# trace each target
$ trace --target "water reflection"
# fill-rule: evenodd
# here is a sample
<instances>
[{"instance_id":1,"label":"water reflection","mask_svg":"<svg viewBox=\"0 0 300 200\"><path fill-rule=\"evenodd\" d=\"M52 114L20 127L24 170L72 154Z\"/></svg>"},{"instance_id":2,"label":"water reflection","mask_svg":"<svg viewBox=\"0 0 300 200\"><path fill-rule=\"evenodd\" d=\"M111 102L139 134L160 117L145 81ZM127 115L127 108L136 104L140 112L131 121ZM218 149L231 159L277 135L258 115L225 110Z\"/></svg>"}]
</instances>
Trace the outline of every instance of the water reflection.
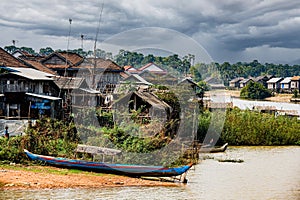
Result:
<instances>
[{"instance_id":1,"label":"water reflection","mask_svg":"<svg viewBox=\"0 0 300 200\"><path fill-rule=\"evenodd\" d=\"M254 199L285 199L292 199L290 200L300 199L300 147L229 147L226 153L213 154L209 154L210 159L206 159L196 166L195 170L191 170L188 175L189 181L188 185L179 185L175 187L121 187L109 188L87 189L67 189L19 191L0 191L0 199L132 199L160 199L182 199L195 200L201 199L205 200L210 199L243 199L247 200ZM244 163L218 162L218 159L243 159Z\"/></svg>"}]
</instances>

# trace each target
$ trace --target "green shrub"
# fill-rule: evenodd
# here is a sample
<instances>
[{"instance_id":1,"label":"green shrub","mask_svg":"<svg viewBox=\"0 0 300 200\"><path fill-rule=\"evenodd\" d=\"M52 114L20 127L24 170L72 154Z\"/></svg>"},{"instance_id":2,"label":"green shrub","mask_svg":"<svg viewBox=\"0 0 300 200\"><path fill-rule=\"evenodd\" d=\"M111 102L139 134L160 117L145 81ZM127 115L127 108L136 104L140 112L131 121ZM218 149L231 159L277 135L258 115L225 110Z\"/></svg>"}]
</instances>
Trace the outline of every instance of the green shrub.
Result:
<instances>
[{"instance_id":1,"label":"green shrub","mask_svg":"<svg viewBox=\"0 0 300 200\"><path fill-rule=\"evenodd\" d=\"M233 110L227 112L226 118L223 130L220 138L222 142L227 142L233 145L295 145L299 144L300 138L300 121L296 118L292 118L285 116L280 116L276 117L273 114L261 113L248 110L233 109Z\"/></svg>"},{"instance_id":2,"label":"green shrub","mask_svg":"<svg viewBox=\"0 0 300 200\"><path fill-rule=\"evenodd\" d=\"M28 128L25 132L26 134L22 136L12 137L8 140L5 138L0 138L0 160L11 162L22 163L28 160L23 151L25 149L38 154L50 155L68 157L73 155L74 150L79 142L79 138L75 127L73 123L67 123L60 121L47 118L47 119L38 120L35 126Z\"/></svg>"},{"instance_id":3,"label":"green shrub","mask_svg":"<svg viewBox=\"0 0 300 200\"><path fill-rule=\"evenodd\" d=\"M271 97L271 91L267 89L261 84L256 82L251 81L241 90L240 95L241 98L252 99L263 99L269 97Z\"/></svg>"}]
</instances>

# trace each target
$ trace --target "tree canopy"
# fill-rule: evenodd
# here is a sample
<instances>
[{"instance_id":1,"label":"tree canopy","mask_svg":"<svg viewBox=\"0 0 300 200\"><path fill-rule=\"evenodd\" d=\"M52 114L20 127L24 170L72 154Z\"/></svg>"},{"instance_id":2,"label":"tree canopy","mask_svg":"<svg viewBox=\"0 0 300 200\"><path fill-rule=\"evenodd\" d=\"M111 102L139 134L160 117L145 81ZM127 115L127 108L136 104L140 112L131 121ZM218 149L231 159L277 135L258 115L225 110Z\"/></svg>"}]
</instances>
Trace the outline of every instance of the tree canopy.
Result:
<instances>
[{"instance_id":1,"label":"tree canopy","mask_svg":"<svg viewBox=\"0 0 300 200\"><path fill-rule=\"evenodd\" d=\"M231 80L238 77L245 77L243 78L252 77L257 77L263 75L273 75L277 77L290 77L294 76L299 75L300 71L300 65L277 64L269 63L261 64L256 60L253 61L249 63L243 62L238 62L234 64L231 64L227 62L225 62L221 64L216 63L216 65L219 70L225 85L228 85L230 80Z\"/></svg>"},{"instance_id":2,"label":"tree canopy","mask_svg":"<svg viewBox=\"0 0 300 200\"><path fill-rule=\"evenodd\" d=\"M253 62L239 62L232 64L228 62L221 63L194 63L195 59L195 55L190 54L180 57L179 55L175 54L167 56L156 56L152 54L145 55L137 52L120 49L118 54L114 55L110 52L100 49L96 49L96 52L89 50L87 51L79 48L67 51L77 53L84 57L94 57L114 60L118 65L123 66L129 65L138 68L152 62L169 71L176 72L181 75L191 74L194 81L198 82L208 77L214 77L223 81L225 86L229 86L229 81L238 77L255 77L263 75L273 75L277 77L289 77L299 75L300 69L300 64L296 65L280 64L267 63L263 64L256 60L251 61ZM48 55L55 51L66 51L61 49L53 50L51 47L41 48L37 54L31 47L18 47L11 45L3 48L10 53L12 53L19 49L34 55L38 54L43 55Z\"/></svg>"},{"instance_id":3,"label":"tree canopy","mask_svg":"<svg viewBox=\"0 0 300 200\"><path fill-rule=\"evenodd\" d=\"M166 69L172 69L182 74L186 74L189 72L194 55L189 54L180 58L179 55L175 54L164 57L160 56L155 56L152 54L144 55L141 53L128 51L128 50L121 49L118 54L114 57L114 60L118 65L123 66L129 65L135 67L135 68L139 68L147 64L152 62Z\"/></svg>"}]
</instances>

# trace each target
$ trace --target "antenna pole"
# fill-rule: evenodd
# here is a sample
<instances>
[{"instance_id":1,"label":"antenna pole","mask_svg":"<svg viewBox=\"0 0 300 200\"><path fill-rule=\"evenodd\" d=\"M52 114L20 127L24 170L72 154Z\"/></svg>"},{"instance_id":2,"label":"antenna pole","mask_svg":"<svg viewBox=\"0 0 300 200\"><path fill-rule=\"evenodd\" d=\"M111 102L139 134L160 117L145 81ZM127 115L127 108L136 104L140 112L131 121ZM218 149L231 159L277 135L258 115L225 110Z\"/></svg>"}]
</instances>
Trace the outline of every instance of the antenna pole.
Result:
<instances>
[{"instance_id":1,"label":"antenna pole","mask_svg":"<svg viewBox=\"0 0 300 200\"><path fill-rule=\"evenodd\" d=\"M73 19L69 18L69 22L70 26L69 27L69 31L67 45L66 64L64 75L65 78L66 75L67 67L68 63L68 59L69 45L70 41L71 29L72 20Z\"/></svg>"},{"instance_id":2,"label":"antenna pole","mask_svg":"<svg viewBox=\"0 0 300 200\"><path fill-rule=\"evenodd\" d=\"M95 75L97 63L96 58L96 54L97 42L98 36L100 29L100 27L102 16L103 11L104 3L102 3L101 8L101 10L99 14L98 26L97 27L95 40L94 45L94 69L92 71L92 84L93 88L97 88L95 86Z\"/></svg>"},{"instance_id":3,"label":"antenna pole","mask_svg":"<svg viewBox=\"0 0 300 200\"><path fill-rule=\"evenodd\" d=\"M83 44L84 36L85 35L81 34L81 48L83 51Z\"/></svg>"},{"instance_id":4,"label":"antenna pole","mask_svg":"<svg viewBox=\"0 0 300 200\"><path fill-rule=\"evenodd\" d=\"M100 14L99 15L98 26L97 27L95 40L94 45L94 57L96 57L96 48L98 36L100 30L100 26L101 22L103 9L104 5L104 3L102 3L101 8Z\"/></svg>"},{"instance_id":5,"label":"antenna pole","mask_svg":"<svg viewBox=\"0 0 300 200\"><path fill-rule=\"evenodd\" d=\"M73 19L69 18L69 25L70 23L69 30L68 38L67 47L67 53L69 49L70 38L71 32L71 28L72 20Z\"/></svg>"}]
</instances>

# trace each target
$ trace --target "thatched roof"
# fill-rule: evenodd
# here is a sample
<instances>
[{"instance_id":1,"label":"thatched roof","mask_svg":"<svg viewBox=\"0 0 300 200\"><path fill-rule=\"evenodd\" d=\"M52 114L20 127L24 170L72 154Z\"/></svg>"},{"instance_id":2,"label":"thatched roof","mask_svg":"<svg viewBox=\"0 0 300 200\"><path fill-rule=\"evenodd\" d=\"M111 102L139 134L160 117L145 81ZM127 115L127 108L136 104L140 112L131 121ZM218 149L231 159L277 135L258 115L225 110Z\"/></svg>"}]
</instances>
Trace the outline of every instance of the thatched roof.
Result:
<instances>
[{"instance_id":1,"label":"thatched roof","mask_svg":"<svg viewBox=\"0 0 300 200\"><path fill-rule=\"evenodd\" d=\"M116 100L113 106L114 107L119 107L119 105L125 105L125 107L127 107L132 99L135 99L132 97L136 96L143 100L145 102L152 106L152 114L157 111L164 111L168 113L170 113L172 108L168 104L161 100L155 95L149 92L146 92L132 91Z\"/></svg>"}]
</instances>

